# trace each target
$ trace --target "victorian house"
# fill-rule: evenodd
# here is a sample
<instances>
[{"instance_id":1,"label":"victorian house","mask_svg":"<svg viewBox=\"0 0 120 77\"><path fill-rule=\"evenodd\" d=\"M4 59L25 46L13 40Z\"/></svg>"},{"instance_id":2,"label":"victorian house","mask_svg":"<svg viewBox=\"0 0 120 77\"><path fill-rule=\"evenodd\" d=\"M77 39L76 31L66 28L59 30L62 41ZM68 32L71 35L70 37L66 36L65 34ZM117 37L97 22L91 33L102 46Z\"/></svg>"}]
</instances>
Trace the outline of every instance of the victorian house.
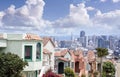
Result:
<instances>
[{"instance_id":1,"label":"victorian house","mask_svg":"<svg viewBox=\"0 0 120 77\"><path fill-rule=\"evenodd\" d=\"M54 58L55 46L52 40L50 39L52 38L46 37L41 38L43 39L43 62L42 66L41 75L39 76L42 76L47 70L52 69L53 72L54 70Z\"/></svg>"}]
</instances>

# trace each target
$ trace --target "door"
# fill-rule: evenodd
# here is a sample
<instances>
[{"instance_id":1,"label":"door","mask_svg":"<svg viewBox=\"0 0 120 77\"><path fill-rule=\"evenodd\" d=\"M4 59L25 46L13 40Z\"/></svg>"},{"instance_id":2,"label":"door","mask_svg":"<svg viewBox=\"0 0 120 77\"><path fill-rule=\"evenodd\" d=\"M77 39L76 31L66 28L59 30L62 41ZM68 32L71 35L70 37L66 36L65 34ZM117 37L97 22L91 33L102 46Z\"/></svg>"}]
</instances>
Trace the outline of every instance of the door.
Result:
<instances>
[{"instance_id":1,"label":"door","mask_svg":"<svg viewBox=\"0 0 120 77\"><path fill-rule=\"evenodd\" d=\"M77 62L79 61L75 62L75 72L78 73L80 72L79 66L79 62Z\"/></svg>"},{"instance_id":2,"label":"door","mask_svg":"<svg viewBox=\"0 0 120 77\"><path fill-rule=\"evenodd\" d=\"M58 65L58 74L63 74L64 72L64 63L62 62L61 61Z\"/></svg>"}]
</instances>

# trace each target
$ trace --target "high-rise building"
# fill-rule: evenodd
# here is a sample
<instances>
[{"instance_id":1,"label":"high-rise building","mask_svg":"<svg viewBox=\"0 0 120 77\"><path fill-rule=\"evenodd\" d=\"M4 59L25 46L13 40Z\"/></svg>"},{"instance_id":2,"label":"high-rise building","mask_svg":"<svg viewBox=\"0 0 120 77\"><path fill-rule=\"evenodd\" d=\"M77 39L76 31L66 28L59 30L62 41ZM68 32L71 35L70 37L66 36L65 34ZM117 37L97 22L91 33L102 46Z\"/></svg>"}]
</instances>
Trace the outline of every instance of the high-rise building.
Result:
<instances>
[{"instance_id":1,"label":"high-rise building","mask_svg":"<svg viewBox=\"0 0 120 77\"><path fill-rule=\"evenodd\" d=\"M84 47L86 47L86 40L85 31L80 31L80 36L79 40L80 44Z\"/></svg>"},{"instance_id":2,"label":"high-rise building","mask_svg":"<svg viewBox=\"0 0 120 77\"><path fill-rule=\"evenodd\" d=\"M109 48L109 41L107 40L107 36L102 36L98 37L98 47L103 48Z\"/></svg>"},{"instance_id":3,"label":"high-rise building","mask_svg":"<svg viewBox=\"0 0 120 77\"><path fill-rule=\"evenodd\" d=\"M80 33L80 37L84 37L85 35L85 31L81 31Z\"/></svg>"}]
</instances>

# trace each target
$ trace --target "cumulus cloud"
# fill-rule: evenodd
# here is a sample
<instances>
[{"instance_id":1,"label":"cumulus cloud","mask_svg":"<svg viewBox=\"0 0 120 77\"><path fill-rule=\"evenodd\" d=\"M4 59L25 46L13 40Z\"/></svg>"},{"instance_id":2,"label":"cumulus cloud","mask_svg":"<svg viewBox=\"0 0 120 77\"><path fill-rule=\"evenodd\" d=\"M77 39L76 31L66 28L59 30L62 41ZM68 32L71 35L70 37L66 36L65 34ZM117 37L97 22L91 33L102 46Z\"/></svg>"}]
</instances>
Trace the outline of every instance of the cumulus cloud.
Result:
<instances>
[{"instance_id":1,"label":"cumulus cloud","mask_svg":"<svg viewBox=\"0 0 120 77\"><path fill-rule=\"evenodd\" d=\"M1 11L0 14L0 31L5 32L10 32L14 31L19 33L22 32L31 32L36 33L41 32L42 34L55 35L57 34L62 35L66 34L67 35L71 34L71 32L79 32L79 28L80 29L88 30L89 32L95 30L101 32L107 31L108 33L115 29L118 30L120 29L120 22L119 24L120 16L120 10L110 11L112 12L103 13L99 10L95 9L95 8L90 6L86 7L84 2L76 5L70 4L70 8L69 6L70 11L68 15L62 18L58 19L54 21L52 21L44 20L42 16L43 16L43 12L45 4L43 0L26 0L26 4L19 8L17 8L13 5L12 5L7 9L5 11ZM93 10L97 11L96 15L91 18L90 19L90 14L89 16L88 11L93 11ZM100 0L103 1L107 1L105 0Z\"/></svg>"},{"instance_id":2,"label":"cumulus cloud","mask_svg":"<svg viewBox=\"0 0 120 77\"><path fill-rule=\"evenodd\" d=\"M24 31L28 30L31 31L29 30L34 30L39 29L45 26L45 23L48 21L45 21L42 19L44 6L45 4L43 0L27 0L25 4L26 5L21 6L23 7L17 8L13 5L12 5L6 10L2 12L0 12L0 23L2 26L1 28L5 29L8 30L6 29L17 30L26 30Z\"/></svg>"},{"instance_id":3,"label":"cumulus cloud","mask_svg":"<svg viewBox=\"0 0 120 77\"><path fill-rule=\"evenodd\" d=\"M64 18L61 18L52 23L54 26L55 27L66 28L77 27L84 26L90 24L91 24L90 21L90 20L89 16L87 12L87 8L86 8L84 3L80 3L82 4L79 4L76 6L72 4L70 6L70 11L69 15Z\"/></svg>"},{"instance_id":4,"label":"cumulus cloud","mask_svg":"<svg viewBox=\"0 0 120 77\"><path fill-rule=\"evenodd\" d=\"M100 24L104 26L105 25L109 27L110 28L111 26L111 30L113 28L120 28L120 22L119 24L120 18L120 10L114 10L116 11L112 11L105 13L101 13L101 11L98 11L96 15L93 20L94 23L96 24Z\"/></svg>"}]
</instances>

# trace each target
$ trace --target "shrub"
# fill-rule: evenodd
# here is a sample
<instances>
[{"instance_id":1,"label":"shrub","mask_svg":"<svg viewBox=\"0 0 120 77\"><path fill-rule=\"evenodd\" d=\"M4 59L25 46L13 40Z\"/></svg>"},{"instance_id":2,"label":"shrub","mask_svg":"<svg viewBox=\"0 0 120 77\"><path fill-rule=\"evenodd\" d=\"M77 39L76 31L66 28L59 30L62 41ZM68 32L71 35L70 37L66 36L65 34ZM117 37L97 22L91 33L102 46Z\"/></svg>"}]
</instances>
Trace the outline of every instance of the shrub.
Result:
<instances>
[{"instance_id":1,"label":"shrub","mask_svg":"<svg viewBox=\"0 0 120 77\"><path fill-rule=\"evenodd\" d=\"M86 75L84 74L82 74L81 77L86 77Z\"/></svg>"},{"instance_id":2,"label":"shrub","mask_svg":"<svg viewBox=\"0 0 120 77\"><path fill-rule=\"evenodd\" d=\"M94 73L94 77L97 77L98 73L98 71L95 71Z\"/></svg>"},{"instance_id":3,"label":"shrub","mask_svg":"<svg viewBox=\"0 0 120 77\"><path fill-rule=\"evenodd\" d=\"M68 77L75 77L75 73L74 72L71 68L67 67L64 69L65 76Z\"/></svg>"},{"instance_id":4,"label":"shrub","mask_svg":"<svg viewBox=\"0 0 120 77\"><path fill-rule=\"evenodd\" d=\"M59 75L58 75L54 73L53 73L51 69L49 69L45 74L44 73L42 77L59 77Z\"/></svg>"}]
</instances>

